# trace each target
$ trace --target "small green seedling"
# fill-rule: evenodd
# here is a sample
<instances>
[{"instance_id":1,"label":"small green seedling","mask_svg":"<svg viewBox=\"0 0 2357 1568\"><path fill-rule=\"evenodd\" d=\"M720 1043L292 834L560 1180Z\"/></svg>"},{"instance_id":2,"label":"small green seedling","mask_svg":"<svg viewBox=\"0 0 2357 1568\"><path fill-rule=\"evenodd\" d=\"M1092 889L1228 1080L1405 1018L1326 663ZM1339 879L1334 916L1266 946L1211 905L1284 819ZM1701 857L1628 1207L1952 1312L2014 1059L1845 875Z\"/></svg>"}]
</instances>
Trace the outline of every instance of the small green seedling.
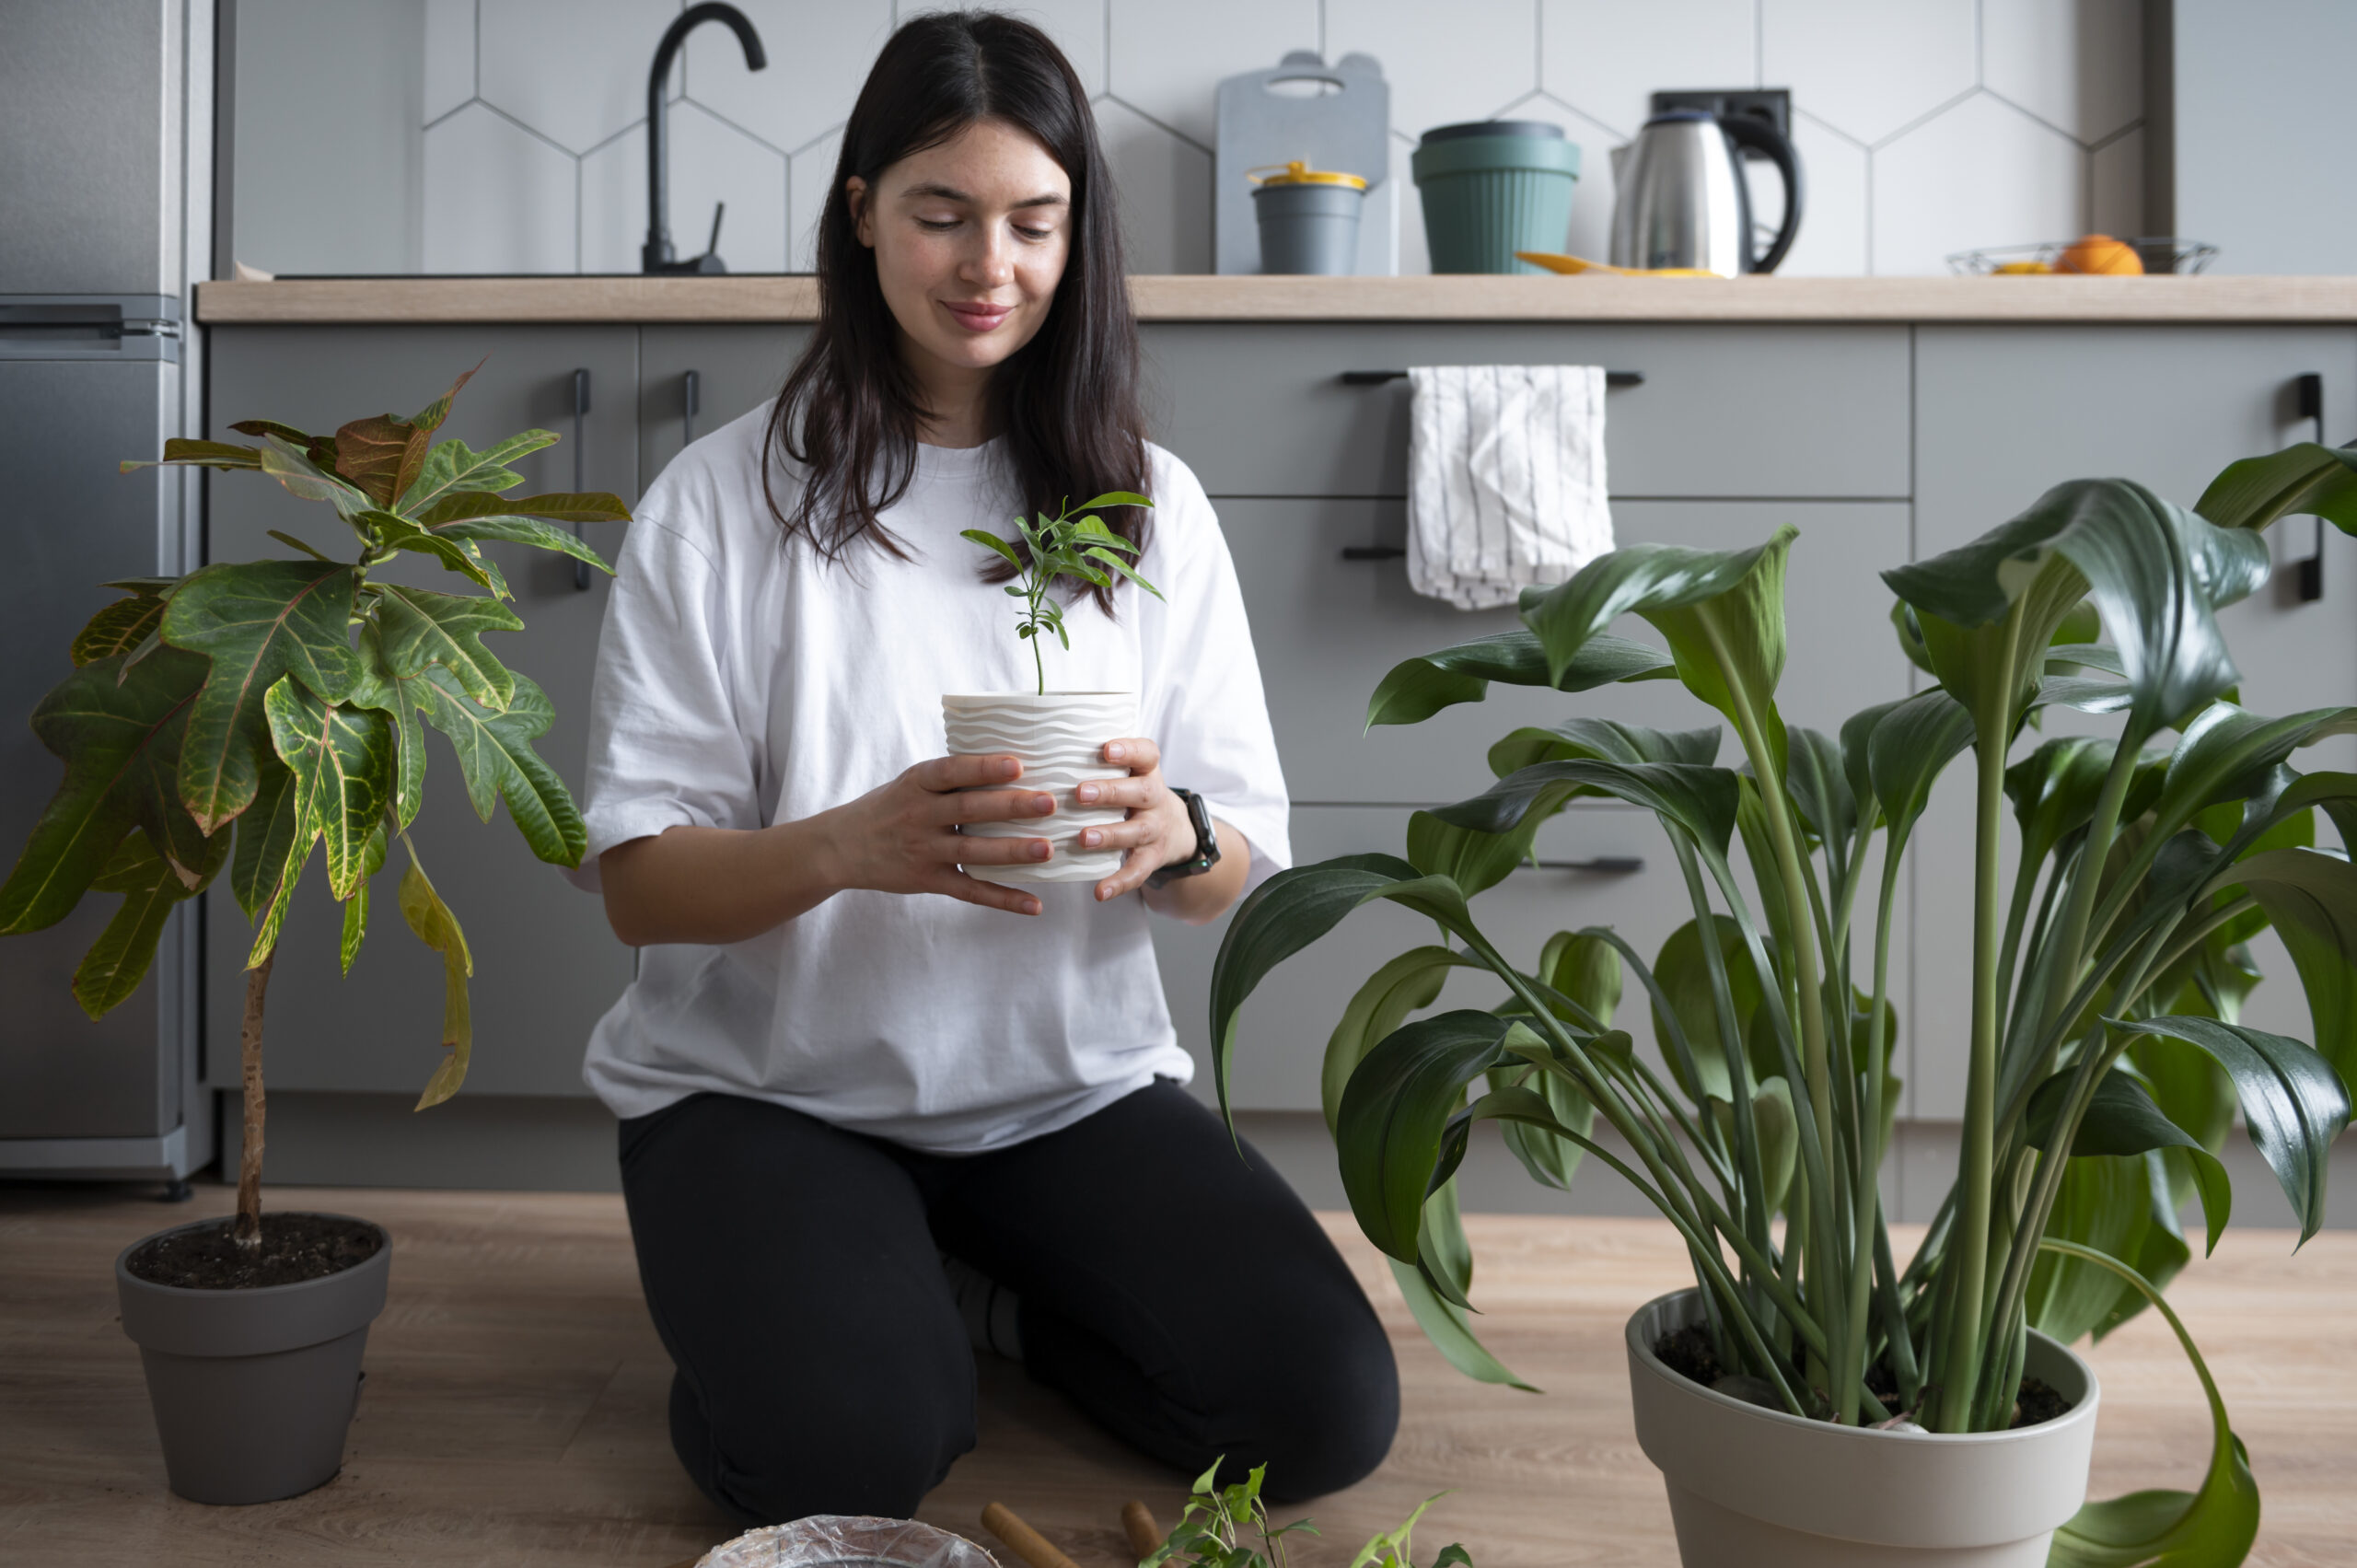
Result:
<instances>
[{"instance_id":1,"label":"small green seedling","mask_svg":"<svg viewBox=\"0 0 2357 1568\"><path fill-rule=\"evenodd\" d=\"M1145 496L1119 491L1104 494L1084 504L1075 517L1068 505L1052 519L1042 513L1032 521L1014 518L1023 549L982 528L963 530L961 536L999 554L1021 573L1020 581L1004 586L1004 592L1024 601L1016 634L1031 643L1039 695L1045 695L1044 664L1038 646L1043 632L1052 631L1062 646L1069 648L1062 608L1050 595L1059 579L1074 578L1098 588L1110 588L1117 575L1160 598L1160 591L1135 572L1123 555L1136 556L1139 547L1112 531L1095 512L1109 506L1152 506Z\"/></svg>"},{"instance_id":2,"label":"small green seedling","mask_svg":"<svg viewBox=\"0 0 2357 1568\"><path fill-rule=\"evenodd\" d=\"M1273 1528L1260 1494L1266 1466L1254 1468L1244 1481L1219 1488L1215 1480L1224 1457L1196 1481L1180 1521L1161 1545L1139 1562L1139 1568L1164 1568L1174 1562L1189 1568L1287 1568L1284 1536L1319 1533L1306 1518ZM1446 1493L1429 1497L1397 1529L1372 1537L1353 1560L1350 1568L1411 1568L1410 1533L1427 1507ZM1453 1543L1440 1552L1429 1568L1473 1568L1471 1557L1461 1545ZM1259 1536L1259 1547L1245 1544L1247 1532Z\"/></svg>"}]
</instances>

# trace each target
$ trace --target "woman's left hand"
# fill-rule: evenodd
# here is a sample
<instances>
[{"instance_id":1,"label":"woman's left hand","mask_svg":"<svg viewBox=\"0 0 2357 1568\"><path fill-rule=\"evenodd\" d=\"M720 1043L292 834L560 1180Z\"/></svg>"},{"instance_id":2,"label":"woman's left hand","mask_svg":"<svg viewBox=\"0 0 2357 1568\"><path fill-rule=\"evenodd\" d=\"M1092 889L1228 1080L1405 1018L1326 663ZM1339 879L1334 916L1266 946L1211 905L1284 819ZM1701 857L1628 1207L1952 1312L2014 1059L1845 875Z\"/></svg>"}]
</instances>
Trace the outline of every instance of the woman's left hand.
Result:
<instances>
[{"instance_id":1,"label":"woman's left hand","mask_svg":"<svg viewBox=\"0 0 2357 1568\"><path fill-rule=\"evenodd\" d=\"M1118 805L1128 809L1128 820L1108 827L1084 830L1078 838L1082 849L1121 848L1125 853L1120 870L1096 886L1097 900L1108 900L1138 889L1155 870L1191 857L1196 848L1195 831L1186 806L1167 786L1161 772L1158 748L1152 739L1131 738L1109 741L1101 751L1106 762L1129 769L1129 776L1080 783L1074 792L1078 805L1101 808Z\"/></svg>"}]
</instances>

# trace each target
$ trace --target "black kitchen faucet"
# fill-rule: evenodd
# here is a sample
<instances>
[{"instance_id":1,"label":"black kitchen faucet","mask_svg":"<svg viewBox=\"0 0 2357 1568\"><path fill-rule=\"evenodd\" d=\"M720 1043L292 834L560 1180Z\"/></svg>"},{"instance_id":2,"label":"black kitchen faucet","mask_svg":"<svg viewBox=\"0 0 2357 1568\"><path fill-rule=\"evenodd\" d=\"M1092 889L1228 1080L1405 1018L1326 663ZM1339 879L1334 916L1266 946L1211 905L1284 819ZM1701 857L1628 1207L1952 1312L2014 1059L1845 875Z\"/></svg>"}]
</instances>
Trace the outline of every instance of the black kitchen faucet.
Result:
<instances>
[{"instance_id":1,"label":"black kitchen faucet","mask_svg":"<svg viewBox=\"0 0 2357 1568\"><path fill-rule=\"evenodd\" d=\"M727 270L715 251L725 203L716 205L711 237L705 251L700 256L677 261L668 225L668 116L665 92L669 70L689 32L707 20L726 23L741 43L748 70L761 71L768 62L761 39L749 19L734 6L709 0L688 8L665 30L654 56L647 90L647 140L649 161L649 224L642 256L643 274L718 274Z\"/></svg>"}]
</instances>

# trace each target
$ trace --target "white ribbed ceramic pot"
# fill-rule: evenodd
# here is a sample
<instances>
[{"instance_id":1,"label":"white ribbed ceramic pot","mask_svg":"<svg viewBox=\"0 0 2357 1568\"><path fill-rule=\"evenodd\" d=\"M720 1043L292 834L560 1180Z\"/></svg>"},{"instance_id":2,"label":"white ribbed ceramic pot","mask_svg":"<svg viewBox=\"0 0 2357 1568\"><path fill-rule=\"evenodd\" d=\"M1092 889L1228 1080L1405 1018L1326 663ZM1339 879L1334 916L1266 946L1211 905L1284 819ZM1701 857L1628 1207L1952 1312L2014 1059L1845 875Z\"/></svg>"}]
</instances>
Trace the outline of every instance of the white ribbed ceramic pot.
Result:
<instances>
[{"instance_id":1,"label":"white ribbed ceramic pot","mask_svg":"<svg viewBox=\"0 0 2357 1568\"><path fill-rule=\"evenodd\" d=\"M1701 1321L1699 1297L1691 1289L1655 1298L1629 1320L1626 1342L1637 1434L1644 1453L1663 1472L1684 1568L2044 1568L2053 1533L2084 1501L2100 1390L2091 1367L2064 1346L2033 1331L2025 1369L2073 1402L2071 1411L2051 1421L2016 1431L1966 1434L1896 1434L1809 1421L1728 1398L1687 1379L1660 1362L1651 1350L1661 1335Z\"/></svg>"},{"instance_id":2,"label":"white ribbed ceramic pot","mask_svg":"<svg viewBox=\"0 0 2357 1568\"><path fill-rule=\"evenodd\" d=\"M1050 860L1017 865L965 866L966 875L998 883L1098 881L1118 871L1123 855L1120 849L1081 851L1076 837L1086 828L1110 826L1126 819L1124 807L1081 809L1072 793L1081 781L1119 777L1123 770L1104 761L1101 749L1110 740L1137 734L1138 699L1132 691L945 695L942 700L947 752L954 755L1015 755L1025 767L1016 787L1041 790L1055 796L1058 810L1049 818L968 825L961 831L974 837L1048 838L1054 849Z\"/></svg>"}]
</instances>

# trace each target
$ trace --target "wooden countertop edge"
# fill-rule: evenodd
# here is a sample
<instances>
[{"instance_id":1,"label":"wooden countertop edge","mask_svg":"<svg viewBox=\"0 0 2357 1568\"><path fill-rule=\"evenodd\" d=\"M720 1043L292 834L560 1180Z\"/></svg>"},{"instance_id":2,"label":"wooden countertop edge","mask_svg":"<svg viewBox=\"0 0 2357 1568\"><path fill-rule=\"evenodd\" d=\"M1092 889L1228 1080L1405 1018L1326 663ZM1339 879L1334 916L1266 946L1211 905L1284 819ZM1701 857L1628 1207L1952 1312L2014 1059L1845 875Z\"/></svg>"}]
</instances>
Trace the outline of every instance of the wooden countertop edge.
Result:
<instances>
[{"instance_id":1,"label":"wooden countertop edge","mask_svg":"<svg viewBox=\"0 0 2357 1568\"><path fill-rule=\"evenodd\" d=\"M2117 323L2357 322L2357 276L1749 278L1736 281L1483 275L1335 278L1143 274L1130 280L1138 316L1146 321L1597 321ZM808 276L659 278L560 275L538 277L418 277L200 283L196 318L205 324L598 323L792 322L815 319L817 283Z\"/></svg>"}]
</instances>

